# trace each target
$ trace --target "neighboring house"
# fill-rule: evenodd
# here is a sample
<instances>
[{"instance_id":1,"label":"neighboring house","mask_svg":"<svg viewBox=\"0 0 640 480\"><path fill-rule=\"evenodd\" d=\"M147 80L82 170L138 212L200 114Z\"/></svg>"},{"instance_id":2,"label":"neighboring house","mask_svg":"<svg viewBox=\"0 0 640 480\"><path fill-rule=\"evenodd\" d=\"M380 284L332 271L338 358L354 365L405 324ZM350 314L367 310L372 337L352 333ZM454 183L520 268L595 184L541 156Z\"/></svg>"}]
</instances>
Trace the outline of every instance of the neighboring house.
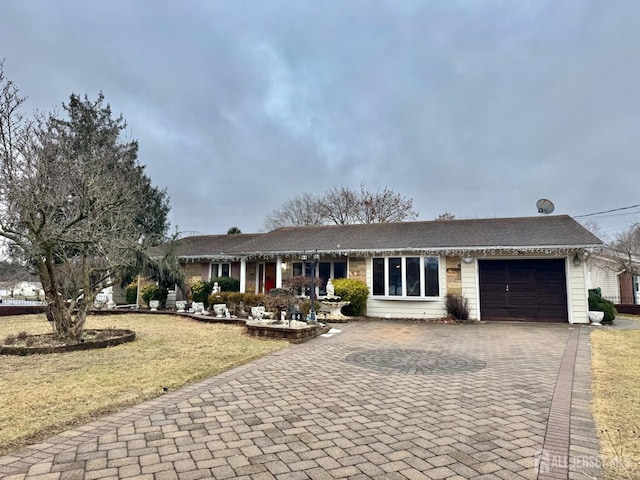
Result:
<instances>
[{"instance_id":1,"label":"neighboring house","mask_svg":"<svg viewBox=\"0 0 640 480\"><path fill-rule=\"evenodd\" d=\"M222 276L238 278L242 292L266 293L271 287L281 287L285 279L301 275L309 276L311 271L301 257L318 255L316 274L325 283L330 278L354 278L365 282L370 291L366 313L372 317L422 319L446 316L445 297L448 293L462 295L468 300L471 319L588 323L586 254L602 246L602 242L568 215L549 216L301 227L282 228L260 234L216 235L187 237L178 241L178 253L186 274L187 284Z\"/></svg>"},{"instance_id":2,"label":"neighboring house","mask_svg":"<svg viewBox=\"0 0 640 480\"><path fill-rule=\"evenodd\" d=\"M617 304L634 305L640 305L640 275L629 272L631 263L636 267L632 270L636 272L640 271L640 257L628 254L611 249L603 249L595 251L587 260L587 285L589 289L600 288L603 297L612 301Z\"/></svg>"},{"instance_id":3,"label":"neighboring house","mask_svg":"<svg viewBox=\"0 0 640 480\"><path fill-rule=\"evenodd\" d=\"M9 295L13 296L34 297L44 297L44 292L42 288L42 284L40 282L20 281L12 286Z\"/></svg>"}]
</instances>

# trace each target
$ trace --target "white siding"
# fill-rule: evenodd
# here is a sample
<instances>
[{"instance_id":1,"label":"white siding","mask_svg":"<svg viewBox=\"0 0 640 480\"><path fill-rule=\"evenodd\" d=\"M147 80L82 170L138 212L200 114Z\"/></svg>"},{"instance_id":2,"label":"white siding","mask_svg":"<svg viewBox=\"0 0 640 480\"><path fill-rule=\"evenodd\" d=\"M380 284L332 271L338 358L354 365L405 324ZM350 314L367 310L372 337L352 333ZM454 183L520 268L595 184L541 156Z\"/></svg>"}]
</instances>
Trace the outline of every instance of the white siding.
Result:
<instances>
[{"instance_id":1,"label":"white siding","mask_svg":"<svg viewBox=\"0 0 640 480\"><path fill-rule=\"evenodd\" d=\"M604 298L620 298L620 293L617 268L616 262L602 258L594 257L590 257L587 263L587 288L591 289L600 288Z\"/></svg>"},{"instance_id":2,"label":"white siding","mask_svg":"<svg viewBox=\"0 0 640 480\"><path fill-rule=\"evenodd\" d=\"M586 275L586 266L584 262L579 266L575 266L569 257L566 263L568 283L568 301L569 323L590 323L588 316L588 303Z\"/></svg>"},{"instance_id":3,"label":"white siding","mask_svg":"<svg viewBox=\"0 0 640 480\"><path fill-rule=\"evenodd\" d=\"M469 318L475 320L479 319L480 314L479 307L479 290L478 267L477 259L473 258L471 263L468 264L461 260L462 293L463 296L468 300Z\"/></svg>"}]
</instances>

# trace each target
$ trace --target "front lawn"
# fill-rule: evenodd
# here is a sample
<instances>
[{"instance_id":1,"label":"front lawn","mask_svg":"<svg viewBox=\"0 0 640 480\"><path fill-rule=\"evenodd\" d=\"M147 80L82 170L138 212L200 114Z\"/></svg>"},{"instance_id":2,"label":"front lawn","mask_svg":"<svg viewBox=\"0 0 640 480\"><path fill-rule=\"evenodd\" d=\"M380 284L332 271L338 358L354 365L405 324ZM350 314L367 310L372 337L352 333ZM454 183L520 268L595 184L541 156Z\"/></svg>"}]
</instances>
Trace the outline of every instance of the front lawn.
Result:
<instances>
[{"instance_id":1,"label":"front lawn","mask_svg":"<svg viewBox=\"0 0 640 480\"><path fill-rule=\"evenodd\" d=\"M607 479L640 479L640 330L597 330L592 333L593 412L598 430L603 456L603 464L607 470Z\"/></svg>"},{"instance_id":2,"label":"front lawn","mask_svg":"<svg viewBox=\"0 0 640 480\"><path fill-rule=\"evenodd\" d=\"M147 314L88 316L87 328L122 328L135 330L137 337L135 342L105 349L21 357L0 355L0 455L6 453L97 417L160 395L165 387L172 391L188 383L195 382L288 346L288 342L282 340L260 339L246 336L242 326L201 323L184 317ZM49 333L51 329L44 315L27 315L12 317L0 317L0 338L25 331L29 333Z\"/></svg>"}]
</instances>

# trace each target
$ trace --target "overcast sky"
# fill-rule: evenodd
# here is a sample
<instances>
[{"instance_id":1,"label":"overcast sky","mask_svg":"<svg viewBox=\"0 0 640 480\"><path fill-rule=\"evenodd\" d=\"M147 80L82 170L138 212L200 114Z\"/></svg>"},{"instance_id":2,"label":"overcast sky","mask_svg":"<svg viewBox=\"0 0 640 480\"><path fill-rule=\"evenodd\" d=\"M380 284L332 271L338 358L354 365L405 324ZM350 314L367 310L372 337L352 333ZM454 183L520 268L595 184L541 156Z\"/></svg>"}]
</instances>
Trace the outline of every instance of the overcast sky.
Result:
<instances>
[{"instance_id":1,"label":"overcast sky","mask_svg":"<svg viewBox=\"0 0 640 480\"><path fill-rule=\"evenodd\" d=\"M557 213L575 216L640 204L640 4L637 0L461 1L254 0L250 1L0 0L0 58L5 58L5 72L28 98L27 110L57 108L72 92L96 97L101 90L115 112L125 116L131 136L140 142L139 156L154 184L170 193L172 225L185 233L220 234L237 225L244 233L261 231L265 216L298 193L320 194L335 186L380 190L386 187L412 200L421 220L430 220L447 210L460 218L535 216L537 199L552 199ZM594 217L608 235L640 219L640 207Z\"/></svg>"}]
</instances>

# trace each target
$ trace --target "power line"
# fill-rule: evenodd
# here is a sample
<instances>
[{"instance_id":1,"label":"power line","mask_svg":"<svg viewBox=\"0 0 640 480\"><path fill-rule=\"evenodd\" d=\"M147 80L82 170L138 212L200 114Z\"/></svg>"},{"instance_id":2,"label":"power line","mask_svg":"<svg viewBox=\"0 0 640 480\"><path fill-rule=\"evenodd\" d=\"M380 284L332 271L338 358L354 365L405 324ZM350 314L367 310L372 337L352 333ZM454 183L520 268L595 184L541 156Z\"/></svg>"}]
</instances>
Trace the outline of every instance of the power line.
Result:
<instances>
[{"instance_id":1,"label":"power line","mask_svg":"<svg viewBox=\"0 0 640 480\"><path fill-rule=\"evenodd\" d=\"M605 211L597 212L583 215L579 215L573 217L575 218L582 218L587 217L604 214L618 211L630 209L640 207L640 204L636 204L631 206L618 208Z\"/></svg>"}]
</instances>

